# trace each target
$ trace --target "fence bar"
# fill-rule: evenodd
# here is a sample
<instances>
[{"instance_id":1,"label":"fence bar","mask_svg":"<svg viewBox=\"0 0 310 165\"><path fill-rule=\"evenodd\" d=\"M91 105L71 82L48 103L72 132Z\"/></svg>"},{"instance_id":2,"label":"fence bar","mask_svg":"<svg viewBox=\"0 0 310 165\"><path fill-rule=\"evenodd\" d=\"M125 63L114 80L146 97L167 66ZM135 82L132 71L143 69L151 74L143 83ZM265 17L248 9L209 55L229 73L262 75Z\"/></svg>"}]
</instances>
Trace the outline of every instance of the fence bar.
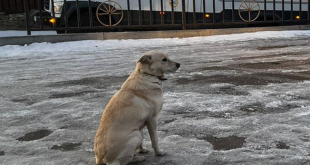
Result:
<instances>
[{"instance_id":1,"label":"fence bar","mask_svg":"<svg viewBox=\"0 0 310 165\"><path fill-rule=\"evenodd\" d=\"M52 6L51 7L52 14L52 17L55 18L54 4L54 0L51 0L52 5L51 3ZM56 23L53 23L53 29L57 28L56 27Z\"/></svg>"},{"instance_id":2,"label":"fence bar","mask_svg":"<svg viewBox=\"0 0 310 165\"><path fill-rule=\"evenodd\" d=\"M139 11L139 25L142 25L142 18L141 5L141 0L138 1Z\"/></svg>"},{"instance_id":3,"label":"fence bar","mask_svg":"<svg viewBox=\"0 0 310 165\"><path fill-rule=\"evenodd\" d=\"M185 5L185 0L182 0L182 18L183 30L186 30L186 18Z\"/></svg>"},{"instance_id":4,"label":"fence bar","mask_svg":"<svg viewBox=\"0 0 310 165\"><path fill-rule=\"evenodd\" d=\"M308 0L308 12L307 13L308 25L310 24L310 0Z\"/></svg>"},{"instance_id":5,"label":"fence bar","mask_svg":"<svg viewBox=\"0 0 310 165\"><path fill-rule=\"evenodd\" d=\"M152 0L148 1L150 2L150 25L153 25L153 15L152 4Z\"/></svg>"},{"instance_id":6,"label":"fence bar","mask_svg":"<svg viewBox=\"0 0 310 165\"><path fill-rule=\"evenodd\" d=\"M275 12L276 4L275 0L273 0L273 21L275 21Z\"/></svg>"},{"instance_id":7,"label":"fence bar","mask_svg":"<svg viewBox=\"0 0 310 165\"><path fill-rule=\"evenodd\" d=\"M214 24L216 20L215 19L215 0L213 0L213 22Z\"/></svg>"},{"instance_id":8,"label":"fence bar","mask_svg":"<svg viewBox=\"0 0 310 165\"><path fill-rule=\"evenodd\" d=\"M88 0L88 5L89 9L87 10L89 10L89 14L90 26L91 28L93 26L92 13L92 4L91 0Z\"/></svg>"},{"instance_id":9,"label":"fence bar","mask_svg":"<svg viewBox=\"0 0 310 165\"><path fill-rule=\"evenodd\" d=\"M28 0L24 0L24 7L25 13L26 25L27 35L31 35L31 30L29 19L30 21L29 16L29 1Z\"/></svg>"},{"instance_id":10,"label":"fence bar","mask_svg":"<svg viewBox=\"0 0 310 165\"><path fill-rule=\"evenodd\" d=\"M284 21L284 0L282 0L282 21Z\"/></svg>"},{"instance_id":11,"label":"fence bar","mask_svg":"<svg viewBox=\"0 0 310 165\"><path fill-rule=\"evenodd\" d=\"M128 26L131 26L131 15L130 4L130 0L127 0L127 4L128 8L127 12L128 18Z\"/></svg>"},{"instance_id":12,"label":"fence bar","mask_svg":"<svg viewBox=\"0 0 310 165\"><path fill-rule=\"evenodd\" d=\"M42 11L42 2L43 1L39 0L38 4L39 6L39 10L40 24L40 29L44 30L43 29L43 24ZM16 4L17 4L17 3L16 2Z\"/></svg>"},{"instance_id":13,"label":"fence bar","mask_svg":"<svg viewBox=\"0 0 310 165\"><path fill-rule=\"evenodd\" d=\"M223 0L222 4L223 10L222 15L223 13L223 23L225 23L225 0Z\"/></svg>"},{"instance_id":14,"label":"fence bar","mask_svg":"<svg viewBox=\"0 0 310 165\"><path fill-rule=\"evenodd\" d=\"M80 20L81 22L80 17L80 13L79 0L76 0L77 16L78 26L80 29L81 25Z\"/></svg>"},{"instance_id":15,"label":"fence bar","mask_svg":"<svg viewBox=\"0 0 310 165\"><path fill-rule=\"evenodd\" d=\"M171 4L171 20L173 26L175 24L174 15L174 4L173 0L170 0Z\"/></svg>"},{"instance_id":16,"label":"fence bar","mask_svg":"<svg viewBox=\"0 0 310 165\"><path fill-rule=\"evenodd\" d=\"M161 25L165 24L164 23L163 16L164 15L163 8L163 0L161 0L161 13L160 11L161 19Z\"/></svg>"},{"instance_id":17,"label":"fence bar","mask_svg":"<svg viewBox=\"0 0 310 165\"><path fill-rule=\"evenodd\" d=\"M302 0L299 0L299 15L301 21L302 18Z\"/></svg>"},{"instance_id":18,"label":"fence bar","mask_svg":"<svg viewBox=\"0 0 310 165\"><path fill-rule=\"evenodd\" d=\"M264 22L266 22L266 0L264 0Z\"/></svg>"},{"instance_id":19,"label":"fence bar","mask_svg":"<svg viewBox=\"0 0 310 165\"><path fill-rule=\"evenodd\" d=\"M236 1L232 0L232 22L235 22L235 2Z\"/></svg>"},{"instance_id":20,"label":"fence bar","mask_svg":"<svg viewBox=\"0 0 310 165\"><path fill-rule=\"evenodd\" d=\"M15 3L14 7L14 10L17 11L17 0L14 0L14 5Z\"/></svg>"},{"instance_id":21,"label":"fence bar","mask_svg":"<svg viewBox=\"0 0 310 165\"><path fill-rule=\"evenodd\" d=\"M291 20L293 20L293 0L291 0Z\"/></svg>"},{"instance_id":22,"label":"fence bar","mask_svg":"<svg viewBox=\"0 0 310 165\"><path fill-rule=\"evenodd\" d=\"M195 0L193 0L193 23L196 24L196 9Z\"/></svg>"},{"instance_id":23,"label":"fence bar","mask_svg":"<svg viewBox=\"0 0 310 165\"><path fill-rule=\"evenodd\" d=\"M65 16L65 20L66 28L68 28L68 20L67 7L67 0L64 0L64 7L63 8Z\"/></svg>"},{"instance_id":24,"label":"fence bar","mask_svg":"<svg viewBox=\"0 0 310 165\"><path fill-rule=\"evenodd\" d=\"M205 0L203 0L203 23L206 23L206 17L205 4Z\"/></svg>"}]
</instances>

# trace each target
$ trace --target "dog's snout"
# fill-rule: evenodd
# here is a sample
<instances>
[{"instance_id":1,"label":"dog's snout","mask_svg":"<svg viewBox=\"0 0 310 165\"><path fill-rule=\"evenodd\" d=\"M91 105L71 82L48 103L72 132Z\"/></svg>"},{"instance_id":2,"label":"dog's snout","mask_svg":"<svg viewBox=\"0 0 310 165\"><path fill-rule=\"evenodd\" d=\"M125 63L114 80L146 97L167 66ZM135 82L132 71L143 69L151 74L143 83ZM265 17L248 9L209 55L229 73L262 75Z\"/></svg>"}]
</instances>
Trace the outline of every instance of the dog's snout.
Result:
<instances>
[{"instance_id":1,"label":"dog's snout","mask_svg":"<svg viewBox=\"0 0 310 165\"><path fill-rule=\"evenodd\" d=\"M180 63L176 63L176 67L179 68L180 67Z\"/></svg>"}]
</instances>

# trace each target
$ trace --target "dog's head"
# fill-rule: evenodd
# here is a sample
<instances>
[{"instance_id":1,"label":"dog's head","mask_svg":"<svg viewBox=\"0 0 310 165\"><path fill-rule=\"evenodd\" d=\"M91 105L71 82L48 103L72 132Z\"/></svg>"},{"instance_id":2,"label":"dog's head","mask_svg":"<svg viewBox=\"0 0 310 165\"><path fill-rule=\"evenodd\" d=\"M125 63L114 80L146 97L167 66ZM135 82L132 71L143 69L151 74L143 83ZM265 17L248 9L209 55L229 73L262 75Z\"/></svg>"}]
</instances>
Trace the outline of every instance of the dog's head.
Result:
<instances>
[{"instance_id":1,"label":"dog's head","mask_svg":"<svg viewBox=\"0 0 310 165\"><path fill-rule=\"evenodd\" d=\"M160 51L149 51L142 55L142 57L138 60L137 64L136 69L143 73L159 77L160 78L164 78L164 73L173 72L175 72L180 66L180 64L169 59L168 55Z\"/></svg>"}]
</instances>

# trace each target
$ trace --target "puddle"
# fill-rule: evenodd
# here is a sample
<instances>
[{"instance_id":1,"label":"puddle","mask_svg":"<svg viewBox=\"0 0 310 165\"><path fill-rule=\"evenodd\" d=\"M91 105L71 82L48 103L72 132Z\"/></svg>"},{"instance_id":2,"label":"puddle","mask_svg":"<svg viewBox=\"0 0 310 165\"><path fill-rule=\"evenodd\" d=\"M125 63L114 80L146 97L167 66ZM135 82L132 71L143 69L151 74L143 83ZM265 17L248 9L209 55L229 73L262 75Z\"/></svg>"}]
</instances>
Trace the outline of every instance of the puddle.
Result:
<instances>
[{"instance_id":1,"label":"puddle","mask_svg":"<svg viewBox=\"0 0 310 165\"><path fill-rule=\"evenodd\" d=\"M177 163L172 160L164 160L159 162L158 161L158 165L178 165L178 163Z\"/></svg>"},{"instance_id":2,"label":"puddle","mask_svg":"<svg viewBox=\"0 0 310 165\"><path fill-rule=\"evenodd\" d=\"M39 130L25 134L25 135L15 140L22 141L31 141L41 139L51 134L53 132L50 130L42 129L44 130Z\"/></svg>"},{"instance_id":3,"label":"puddle","mask_svg":"<svg viewBox=\"0 0 310 165\"><path fill-rule=\"evenodd\" d=\"M84 78L76 80L72 80L66 81L57 82L47 85L50 87L57 87L64 86L79 85L87 85L85 86L90 85L100 83L102 78L98 77L91 77L89 78Z\"/></svg>"},{"instance_id":4,"label":"puddle","mask_svg":"<svg viewBox=\"0 0 310 165\"><path fill-rule=\"evenodd\" d=\"M178 119L173 119L175 118L171 119L168 119L163 121L164 124L167 124L175 121L176 120Z\"/></svg>"},{"instance_id":5,"label":"puddle","mask_svg":"<svg viewBox=\"0 0 310 165\"><path fill-rule=\"evenodd\" d=\"M207 76L197 75L190 78L180 78L174 81L176 82L176 83L181 85L196 84L202 84L200 85L219 83L227 83L232 84L236 86L249 85L267 85L271 83L293 83L308 80L310 80L310 76L304 75L299 75L287 73L271 73L264 72L260 73L249 74L239 75L221 75ZM225 90L229 92L229 88ZM276 65L278 64L273 64Z\"/></svg>"},{"instance_id":6,"label":"puddle","mask_svg":"<svg viewBox=\"0 0 310 165\"><path fill-rule=\"evenodd\" d=\"M85 95L90 93L94 93L98 91L79 91L81 92L76 92L60 93L56 93L49 96L49 98L62 98L73 97Z\"/></svg>"},{"instance_id":7,"label":"puddle","mask_svg":"<svg viewBox=\"0 0 310 165\"><path fill-rule=\"evenodd\" d=\"M263 50L278 49L283 48L297 46L295 45L280 45L276 46L272 46L260 47L255 48L258 50Z\"/></svg>"},{"instance_id":8,"label":"puddle","mask_svg":"<svg viewBox=\"0 0 310 165\"><path fill-rule=\"evenodd\" d=\"M239 108L240 111L248 112L249 113L253 112L264 113L283 113L291 110L292 109L300 107L301 106L291 104L287 104L281 105L277 107L264 107L266 106L259 102L256 103L245 105Z\"/></svg>"},{"instance_id":9,"label":"puddle","mask_svg":"<svg viewBox=\"0 0 310 165\"><path fill-rule=\"evenodd\" d=\"M299 81L310 80L310 77L309 76L295 75L298 73L293 74L287 73L254 73L256 74L252 74L259 77L265 77L266 80L272 80L270 79L277 80L280 82L294 82Z\"/></svg>"},{"instance_id":10,"label":"puddle","mask_svg":"<svg viewBox=\"0 0 310 165\"><path fill-rule=\"evenodd\" d=\"M232 69L224 66L214 66L212 67L206 67L198 69L200 70L208 70L219 71L226 70L230 70Z\"/></svg>"},{"instance_id":11,"label":"puddle","mask_svg":"<svg viewBox=\"0 0 310 165\"><path fill-rule=\"evenodd\" d=\"M4 151L0 151L0 156L6 155L5 154L5 152Z\"/></svg>"},{"instance_id":12,"label":"puddle","mask_svg":"<svg viewBox=\"0 0 310 165\"><path fill-rule=\"evenodd\" d=\"M307 60L295 60L279 61L265 62L251 63L247 63L232 65L226 66L230 68L241 69L290 69L299 68L303 66L306 68L308 68L307 65L308 67L310 63L310 59L305 59Z\"/></svg>"},{"instance_id":13,"label":"puddle","mask_svg":"<svg viewBox=\"0 0 310 165\"><path fill-rule=\"evenodd\" d=\"M114 82L123 82L129 77L127 76L122 76L118 77L114 76L109 76L105 77L94 77L84 78L76 80L74 80L62 81L49 84L48 87L56 87L69 86L73 86L78 85L94 87L95 88L100 89L104 88L109 85L114 84L116 83Z\"/></svg>"},{"instance_id":14,"label":"puddle","mask_svg":"<svg viewBox=\"0 0 310 165\"><path fill-rule=\"evenodd\" d=\"M35 101L27 98L23 99L25 98L17 98L10 100L13 102L23 103L27 105L32 105L37 102Z\"/></svg>"},{"instance_id":15,"label":"puddle","mask_svg":"<svg viewBox=\"0 0 310 165\"><path fill-rule=\"evenodd\" d=\"M278 68L281 64L281 62L262 62L260 63L248 63L235 65L236 68L243 69L263 69Z\"/></svg>"},{"instance_id":16,"label":"puddle","mask_svg":"<svg viewBox=\"0 0 310 165\"><path fill-rule=\"evenodd\" d=\"M250 112L261 112L265 111L265 106L261 103L256 103L252 104L246 105L240 108L241 111Z\"/></svg>"},{"instance_id":17,"label":"puddle","mask_svg":"<svg viewBox=\"0 0 310 165\"><path fill-rule=\"evenodd\" d=\"M78 150L77 149L77 147L81 146L82 143L64 143L60 145L55 145L50 148L53 150L68 151Z\"/></svg>"},{"instance_id":18,"label":"puddle","mask_svg":"<svg viewBox=\"0 0 310 165\"><path fill-rule=\"evenodd\" d=\"M294 55L303 55L308 53L306 52L284 52L282 53L274 54L266 55L258 56L242 57L238 58L234 58L234 60L244 60L259 59L263 59L272 58L285 56Z\"/></svg>"},{"instance_id":19,"label":"puddle","mask_svg":"<svg viewBox=\"0 0 310 165\"><path fill-rule=\"evenodd\" d=\"M207 136L202 138L198 138L201 140L204 140L212 144L214 150L229 150L238 148L242 148L243 144L246 143L245 139L247 138L243 137L234 136L222 137L220 138L210 135Z\"/></svg>"},{"instance_id":20,"label":"puddle","mask_svg":"<svg viewBox=\"0 0 310 165\"><path fill-rule=\"evenodd\" d=\"M290 149L290 148L286 143L282 142L277 142L276 144L276 148L281 149Z\"/></svg>"},{"instance_id":21,"label":"puddle","mask_svg":"<svg viewBox=\"0 0 310 165\"><path fill-rule=\"evenodd\" d=\"M175 81L177 83L181 85L187 85L192 83L197 84L205 84L224 83L229 83L237 86L244 85L266 85L270 83L281 83L281 81L277 80L270 80L261 78L251 74L247 75L225 75L205 76L195 76L191 78L180 78Z\"/></svg>"},{"instance_id":22,"label":"puddle","mask_svg":"<svg viewBox=\"0 0 310 165\"><path fill-rule=\"evenodd\" d=\"M216 89L211 93L214 94L219 94L234 95L239 96L243 95L247 95L249 94L248 92L236 90L234 87L230 87L230 86L228 87L221 87Z\"/></svg>"}]
</instances>

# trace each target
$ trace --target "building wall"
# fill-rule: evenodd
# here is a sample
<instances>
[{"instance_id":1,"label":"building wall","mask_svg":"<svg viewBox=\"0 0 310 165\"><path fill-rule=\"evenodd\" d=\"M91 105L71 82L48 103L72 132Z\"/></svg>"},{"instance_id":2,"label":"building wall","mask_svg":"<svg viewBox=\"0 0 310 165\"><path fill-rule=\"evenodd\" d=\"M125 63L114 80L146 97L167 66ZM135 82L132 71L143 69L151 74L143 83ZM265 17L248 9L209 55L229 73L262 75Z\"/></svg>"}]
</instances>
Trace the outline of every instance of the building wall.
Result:
<instances>
[{"instance_id":1,"label":"building wall","mask_svg":"<svg viewBox=\"0 0 310 165\"><path fill-rule=\"evenodd\" d=\"M0 30L18 30L23 29L23 31L26 27L24 9L24 0L0 0ZM44 0L28 0L29 6L29 10L34 9L39 9L39 1L41 1L42 7L43 10L43 4Z\"/></svg>"},{"instance_id":2,"label":"building wall","mask_svg":"<svg viewBox=\"0 0 310 165\"><path fill-rule=\"evenodd\" d=\"M6 14L2 13L1 15L0 13L0 30L24 30L26 27L25 18L25 14L21 13L17 14Z\"/></svg>"},{"instance_id":3,"label":"building wall","mask_svg":"<svg viewBox=\"0 0 310 165\"><path fill-rule=\"evenodd\" d=\"M1 12L13 14L18 13L24 13L24 0L0 0L0 14ZM42 7L43 10L43 4L44 0L28 0L29 5L29 9L39 9L39 1L41 1Z\"/></svg>"}]
</instances>

